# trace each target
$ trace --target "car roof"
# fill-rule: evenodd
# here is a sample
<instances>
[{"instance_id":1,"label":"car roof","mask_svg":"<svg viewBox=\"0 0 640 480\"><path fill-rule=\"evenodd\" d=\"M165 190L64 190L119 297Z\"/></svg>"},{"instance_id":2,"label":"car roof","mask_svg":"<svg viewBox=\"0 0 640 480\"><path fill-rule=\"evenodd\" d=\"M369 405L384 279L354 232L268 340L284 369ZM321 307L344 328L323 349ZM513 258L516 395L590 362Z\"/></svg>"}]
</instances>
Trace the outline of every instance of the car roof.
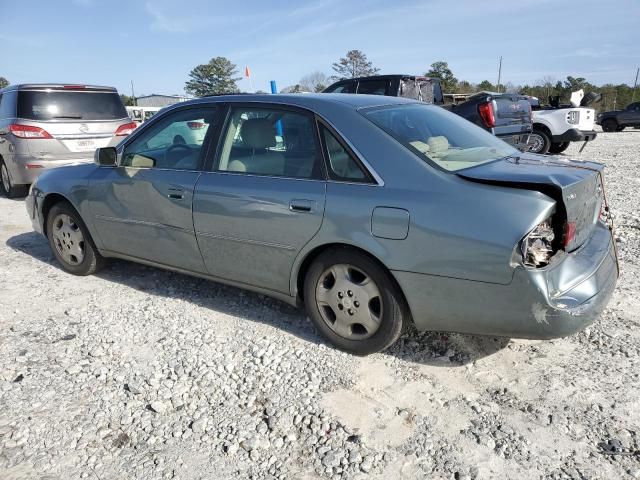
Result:
<instances>
[{"instance_id":1,"label":"car roof","mask_svg":"<svg viewBox=\"0 0 640 480\"><path fill-rule=\"evenodd\" d=\"M116 88L107 86L91 85L87 85L80 83L27 83L23 84L15 84L7 86L3 91L24 90L35 90L50 89L68 91L80 90L99 91L117 92Z\"/></svg>"},{"instance_id":2,"label":"car roof","mask_svg":"<svg viewBox=\"0 0 640 480\"><path fill-rule=\"evenodd\" d=\"M379 106L418 103L423 103L416 100L399 97L393 97L377 95L332 93L299 93L295 94L261 94L223 95L200 98L172 105L173 108L181 105L209 103L241 103L260 102L296 106L312 109L331 104L346 107L350 107L355 109Z\"/></svg>"},{"instance_id":3,"label":"car roof","mask_svg":"<svg viewBox=\"0 0 640 480\"><path fill-rule=\"evenodd\" d=\"M381 74L377 75L358 77L338 80L333 84L337 83L358 81L373 80L400 79L406 78L415 79L434 79L436 78L423 75L397 74Z\"/></svg>"}]
</instances>

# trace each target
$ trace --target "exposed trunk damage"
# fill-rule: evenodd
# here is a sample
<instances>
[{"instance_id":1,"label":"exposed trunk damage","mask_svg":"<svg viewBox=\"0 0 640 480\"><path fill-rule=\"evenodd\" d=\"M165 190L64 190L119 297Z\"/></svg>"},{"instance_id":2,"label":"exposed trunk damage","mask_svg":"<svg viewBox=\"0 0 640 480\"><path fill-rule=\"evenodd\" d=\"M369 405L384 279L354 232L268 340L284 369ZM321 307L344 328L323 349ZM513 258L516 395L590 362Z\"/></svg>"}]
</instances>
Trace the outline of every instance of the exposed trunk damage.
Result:
<instances>
[{"instance_id":1,"label":"exposed trunk damage","mask_svg":"<svg viewBox=\"0 0 640 480\"><path fill-rule=\"evenodd\" d=\"M457 172L458 175L468 180L483 183L538 191L556 200L556 210L554 214L536 227L524 237L521 246L524 265L541 268L551 262L554 255L559 251L571 252L580 247L590 236L599 218L608 222L609 228L613 229L604 191L603 172L604 166L598 163L570 160L526 154L522 154Z\"/></svg>"}]
</instances>

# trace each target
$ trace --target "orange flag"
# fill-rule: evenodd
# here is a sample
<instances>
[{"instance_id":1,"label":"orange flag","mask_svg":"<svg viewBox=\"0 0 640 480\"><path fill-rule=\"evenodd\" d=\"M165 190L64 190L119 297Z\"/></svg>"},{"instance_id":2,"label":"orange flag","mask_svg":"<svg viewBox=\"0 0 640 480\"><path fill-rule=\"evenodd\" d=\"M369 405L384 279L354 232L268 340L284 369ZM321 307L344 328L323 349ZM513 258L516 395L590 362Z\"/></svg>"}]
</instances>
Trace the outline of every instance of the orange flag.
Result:
<instances>
[{"instance_id":1,"label":"orange flag","mask_svg":"<svg viewBox=\"0 0 640 480\"><path fill-rule=\"evenodd\" d=\"M252 75L251 74L250 70L248 66L246 66L245 69L245 77L248 78Z\"/></svg>"}]
</instances>

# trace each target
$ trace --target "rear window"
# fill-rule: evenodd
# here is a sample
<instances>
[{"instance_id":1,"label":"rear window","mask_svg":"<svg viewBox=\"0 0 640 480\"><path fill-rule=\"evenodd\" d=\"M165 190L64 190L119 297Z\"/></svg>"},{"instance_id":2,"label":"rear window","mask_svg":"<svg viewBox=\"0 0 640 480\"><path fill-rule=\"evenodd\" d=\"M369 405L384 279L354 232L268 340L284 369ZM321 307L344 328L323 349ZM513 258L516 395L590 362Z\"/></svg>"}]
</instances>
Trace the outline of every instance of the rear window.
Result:
<instances>
[{"instance_id":1,"label":"rear window","mask_svg":"<svg viewBox=\"0 0 640 480\"><path fill-rule=\"evenodd\" d=\"M424 160L449 171L454 171L474 166L508 156L519 154L518 150L468 121L439 107L422 104L410 104L364 109L360 110L367 118Z\"/></svg>"},{"instance_id":2,"label":"rear window","mask_svg":"<svg viewBox=\"0 0 640 480\"><path fill-rule=\"evenodd\" d=\"M17 117L34 120L109 120L122 119L128 116L124 106L118 94L114 92L68 91L20 91L18 96L17 109Z\"/></svg>"}]
</instances>

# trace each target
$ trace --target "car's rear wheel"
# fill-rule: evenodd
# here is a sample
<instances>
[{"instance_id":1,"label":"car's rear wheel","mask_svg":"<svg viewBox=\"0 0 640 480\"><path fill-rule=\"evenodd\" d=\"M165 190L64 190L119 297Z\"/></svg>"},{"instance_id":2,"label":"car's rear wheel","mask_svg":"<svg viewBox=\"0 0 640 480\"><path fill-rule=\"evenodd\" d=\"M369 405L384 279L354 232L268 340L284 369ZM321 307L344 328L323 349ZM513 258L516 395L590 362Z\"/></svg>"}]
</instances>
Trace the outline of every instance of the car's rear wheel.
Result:
<instances>
[{"instance_id":1,"label":"car's rear wheel","mask_svg":"<svg viewBox=\"0 0 640 480\"><path fill-rule=\"evenodd\" d=\"M23 185L13 185L10 178L7 166L4 162L4 160L0 159L0 190L2 194L8 198L14 198L26 195L27 191L27 186Z\"/></svg>"},{"instance_id":2,"label":"car's rear wheel","mask_svg":"<svg viewBox=\"0 0 640 480\"><path fill-rule=\"evenodd\" d=\"M608 119L604 121L603 121L601 126L602 126L603 131L608 132L613 132L617 130L618 126L618 124L616 120L612 119Z\"/></svg>"},{"instance_id":3,"label":"car's rear wheel","mask_svg":"<svg viewBox=\"0 0 640 480\"><path fill-rule=\"evenodd\" d=\"M552 143L549 149L549 153L556 154L560 153L566 150L570 144L570 142L562 142L560 143Z\"/></svg>"},{"instance_id":4,"label":"car's rear wheel","mask_svg":"<svg viewBox=\"0 0 640 480\"><path fill-rule=\"evenodd\" d=\"M104 264L104 259L97 250L84 223L74 208L68 202L60 202L50 208L47 218L47 234L53 253L63 269L70 273L81 276L89 275L98 271Z\"/></svg>"},{"instance_id":5,"label":"car's rear wheel","mask_svg":"<svg viewBox=\"0 0 640 480\"><path fill-rule=\"evenodd\" d=\"M547 154L551 145L551 140L548 134L542 130L536 129L529 135L529 151L540 154Z\"/></svg>"},{"instance_id":6,"label":"car's rear wheel","mask_svg":"<svg viewBox=\"0 0 640 480\"><path fill-rule=\"evenodd\" d=\"M618 126L616 129L617 132L623 131L625 128L625 126Z\"/></svg>"},{"instance_id":7,"label":"car's rear wheel","mask_svg":"<svg viewBox=\"0 0 640 480\"><path fill-rule=\"evenodd\" d=\"M305 304L308 314L321 334L337 347L355 354L364 355L384 350L393 344L402 333L404 325L409 322L409 312L404 298L388 272L379 264L361 252L346 248L336 248L325 251L312 263L305 277L304 290Z\"/></svg>"}]
</instances>

